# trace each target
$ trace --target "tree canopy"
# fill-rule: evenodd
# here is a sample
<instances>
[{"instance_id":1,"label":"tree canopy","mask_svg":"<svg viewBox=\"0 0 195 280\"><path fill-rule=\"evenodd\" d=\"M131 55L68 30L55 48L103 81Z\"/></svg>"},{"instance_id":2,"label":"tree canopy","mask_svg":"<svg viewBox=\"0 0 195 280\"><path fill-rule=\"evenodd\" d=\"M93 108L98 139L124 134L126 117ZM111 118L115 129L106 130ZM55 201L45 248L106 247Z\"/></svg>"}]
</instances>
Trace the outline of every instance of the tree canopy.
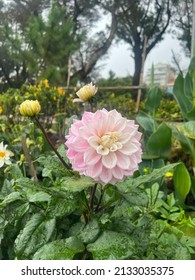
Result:
<instances>
[{"instance_id":1,"label":"tree canopy","mask_svg":"<svg viewBox=\"0 0 195 280\"><path fill-rule=\"evenodd\" d=\"M132 54L135 64L135 71L133 79L133 84L135 85L139 84L139 79L141 70L143 50L144 48L144 41L146 37L147 42L146 46L145 59L149 53L159 42L163 40L165 32L166 32L170 22L172 9L171 4L171 0L162 1L154 0L142 0L144 1L137 0L133 1L123 0L120 1L120 5L119 24L117 32L117 36L121 39L128 43L131 48Z\"/></svg>"},{"instance_id":2,"label":"tree canopy","mask_svg":"<svg viewBox=\"0 0 195 280\"><path fill-rule=\"evenodd\" d=\"M176 35L180 42L182 47L183 47L184 51L187 56L190 56L191 52L191 47L192 27L192 12L193 0L184 0L182 1L178 1L177 5L175 5L175 11L174 22L177 29Z\"/></svg>"},{"instance_id":3,"label":"tree canopy","mask_svg":"<svg viewBox=\"0 0 195 280\"><path fill-rule=\"evenodd\" d=\"M104 57L115 39L122 40L128 44L130 48L129 55L132 55L135 63L135 72L133 78L133 85L139 84L144 44L146 41L145 58L154 47L163 40L165 34L170 24L172 18L175 25L182 31L178 36L186 47L191 48L189 43L191 20L191 8L192 0L179 1L177 0L137 0L133 1L125 0L107 0L103 1L99 0L11 0L8 2L4 0L0 0L0 83L7 87L20 87L24 82L31 83L36 82L41 79L49 79L51 83L66 84L68 77L71 78L71 82L75 84L77 80L85 82L91 80L95 72L97 62ZM106 25L97 31L95 28L102 19L102 17L106 18Z\"/></svg>"}]
</instances>

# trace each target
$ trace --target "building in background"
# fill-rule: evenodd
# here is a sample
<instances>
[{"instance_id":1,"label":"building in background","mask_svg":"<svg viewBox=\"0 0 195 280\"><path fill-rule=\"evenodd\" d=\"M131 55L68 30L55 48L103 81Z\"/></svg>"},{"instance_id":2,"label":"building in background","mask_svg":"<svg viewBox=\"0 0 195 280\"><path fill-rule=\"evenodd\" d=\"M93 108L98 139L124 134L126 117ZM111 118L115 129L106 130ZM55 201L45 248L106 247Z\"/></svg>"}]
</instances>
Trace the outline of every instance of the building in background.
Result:
<instances>
[{"instance_id":1,"label":"building in background","mask_svg":"<svg viewBox=\"0 0 195 280\"><path fill-rule=\"evenodd\" d=\"M166 88L172 88L177 75L176 71L173 67L168 64L160 63L153 65L147 72L144 78L144 82L146 85L150 85L151 83L151 77L153 71L153 78L154 85L155 85ZM153 67L153 70L152 69Z\"/></svg>"}]
</instances>

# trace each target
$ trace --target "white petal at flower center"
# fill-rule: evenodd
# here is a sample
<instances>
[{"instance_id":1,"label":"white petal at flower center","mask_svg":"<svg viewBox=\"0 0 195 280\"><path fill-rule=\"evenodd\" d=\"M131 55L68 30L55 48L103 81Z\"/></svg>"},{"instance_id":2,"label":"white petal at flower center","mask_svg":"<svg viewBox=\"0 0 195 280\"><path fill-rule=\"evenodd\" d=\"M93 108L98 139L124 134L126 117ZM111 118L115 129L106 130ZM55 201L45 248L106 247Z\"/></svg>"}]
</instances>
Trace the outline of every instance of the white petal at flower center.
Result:
<instances>
[{"instance_id":1,"label":"white petal at flower center","mask_svg":"<svg viewBox=\"0 0 195 280\"><path fill-rule=\"evenodd\" d=\"M97 148L97 153L98 153L102 155L107 155L110 153L108 152L113 152L117 151L117 150L122 148L122 143L118 142L119 138L120 138L120 134L117 132L108 132L100 138L99 145Z\"/></svg>"}]
</instances>

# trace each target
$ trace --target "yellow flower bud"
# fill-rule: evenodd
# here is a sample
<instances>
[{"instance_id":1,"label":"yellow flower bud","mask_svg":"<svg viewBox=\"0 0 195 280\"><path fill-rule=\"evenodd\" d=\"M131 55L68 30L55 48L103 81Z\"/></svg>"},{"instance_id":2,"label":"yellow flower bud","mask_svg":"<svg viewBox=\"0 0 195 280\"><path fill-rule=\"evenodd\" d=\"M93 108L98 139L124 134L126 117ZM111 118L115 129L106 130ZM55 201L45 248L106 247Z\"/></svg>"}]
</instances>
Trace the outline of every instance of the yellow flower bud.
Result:
<instances>
[{"instance_id":1,"label":"yellow flower bud","mask_svg":"<svg viewBox=\"0 0 195 280\"><path fill-rule=\"evenodd\" d=\"M1 106L0 107L0 114L2 114L3 110Z\"/></svg>"},{"instance_id":2,"label":"yellow flower bud","mask_svg":"<svg viewBox=\"0 0 195 280\"><path fill-rule=\"evenodd\" d=\"M38 101L36 100L27 100L23 102L20 106L19 110L21 114L21 115L25 116L32 117L38 114L39 114L39 113L41 109L41 107Z\"/></svg>"},{"instance_id":3,"label":"yellow flower bud","mask_svg":"<svg viewBox=\"0 0 195 280\"><path fill-rule=\"evenodd\" d=\"M79 98L74 99L73 102L84 102L88 101L93 97L94 97L98 89L95 85L92 84L92 81L91 83L84 86L77 92L76 93Z\"/></svg>"},{"instance_id":4,"label":"yellow flower bud","mask_svg":"<svg viewBox=\"0 0 195 280\"><path fill-rule=\"evenodd\" d=\"M174 172L170 171L166 173L165 176L167 178L172 178L173 177L173 173Z\"/></svg>"},{"instance_id":5,"label":"yellow flower bud","mask_svg":"<svg viewBox=\"0 0 195 280\"><path fill-rule=\"evenodd\" d=\"M148 174L149 172L149 168L145 167L143 170L145 174Z\"/></svg>"}]
</instances>

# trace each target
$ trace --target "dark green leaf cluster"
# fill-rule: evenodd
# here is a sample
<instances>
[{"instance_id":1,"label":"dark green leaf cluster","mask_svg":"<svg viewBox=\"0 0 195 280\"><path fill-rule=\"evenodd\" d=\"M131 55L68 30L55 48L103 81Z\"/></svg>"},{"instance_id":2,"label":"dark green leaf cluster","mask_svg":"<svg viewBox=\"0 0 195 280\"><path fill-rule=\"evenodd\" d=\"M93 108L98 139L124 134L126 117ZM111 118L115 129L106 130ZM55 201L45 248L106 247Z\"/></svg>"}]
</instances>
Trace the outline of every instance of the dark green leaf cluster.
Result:
<instances>
[{"instance_id":1,"label":"dark green leaf cluster","mask_svg":"<svg viewBox=\"0 0 195 280\"><path fill-rule=\"evenodd\" d=\"M189 229L194 226L193 218L189 221L177 205L173 196L169 196L166 204L163 198L158 182L168 170L175 168L179 164L174 164L155 169L147 175L129 178L115 186L107 185L103 190L99 185L92 202L89 191L93 185L92 180L69 171L63 172L53 155L39 158L38 162L43 166L43 180L36 182L22 175L17 169L11 170L15 178L11 180L5 179L0 194L0 238L1 242L0 253L1 259L31 259L40 260L91 259L188 259L193 258L194 237L183 231L182 224L186 224ZM91 202L87 203L89 197ZM104 195L101 199L102 191Z\"/></svg>"}]
</instances>

